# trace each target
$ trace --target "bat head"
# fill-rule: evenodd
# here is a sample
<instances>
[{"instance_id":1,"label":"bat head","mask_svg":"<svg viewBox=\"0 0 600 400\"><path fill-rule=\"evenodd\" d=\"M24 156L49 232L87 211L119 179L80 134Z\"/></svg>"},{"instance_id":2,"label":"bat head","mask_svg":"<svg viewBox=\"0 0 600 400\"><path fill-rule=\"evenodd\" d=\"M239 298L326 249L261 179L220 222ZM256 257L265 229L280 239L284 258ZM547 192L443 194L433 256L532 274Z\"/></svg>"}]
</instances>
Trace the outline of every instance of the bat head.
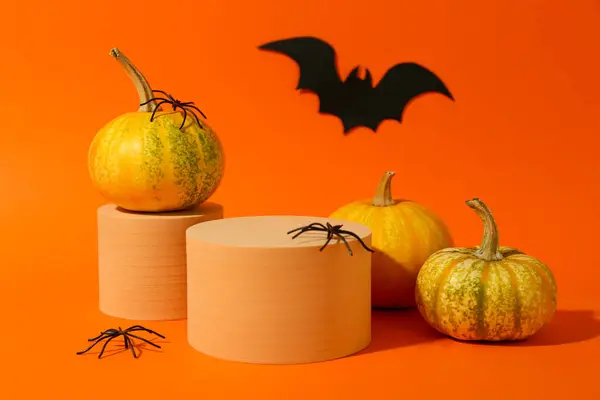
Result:
<instances>
[{"instance_id":1,"label":"bat head","mask_svg":"<svg viewBox=\"0 0 600 400\"><path fill-rule=\"evenodd\" d=\"M372 88L373 86L372 76L369 70L365 68L364 71L364 78L359 77L360 68L361 67L357 66L349 73L344 82L344 83L349 84L355 87L365 87Z\"/></svg>"}]
</instances>

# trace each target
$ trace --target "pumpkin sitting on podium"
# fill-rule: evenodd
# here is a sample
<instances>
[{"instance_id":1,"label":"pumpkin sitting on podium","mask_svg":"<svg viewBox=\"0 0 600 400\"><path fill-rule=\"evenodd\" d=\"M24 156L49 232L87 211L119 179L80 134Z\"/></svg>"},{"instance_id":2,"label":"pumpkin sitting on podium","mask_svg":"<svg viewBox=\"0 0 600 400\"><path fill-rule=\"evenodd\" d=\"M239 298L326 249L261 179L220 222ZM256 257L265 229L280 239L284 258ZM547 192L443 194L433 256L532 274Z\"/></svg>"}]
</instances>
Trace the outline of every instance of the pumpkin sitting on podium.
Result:
<instances>
[{"instance_id":1,"label":"pumpkin sitting on podium","mask_svg":"<svg viewBox=\"0 0 600 400\"><path fill-rule=\"evenodd\" d=\"M422 265L429 256L436 251L452 245L452 239L448 229L441 218L423 206L413 201L392 198L391 181L395 173L388 170L381 179L374 198L352 202L340 208L330 215L330 218L356 222L368 226L372 232L372 247L376 250L372 256L372 307L377 308L403 308L416 306L414 293L417 275Z\"/></svg>"},{"instance_id":2,"label":"pumpkin sitting on podium","mask_svg":"<svg viewBox=\"0 0 600 400\"><path fill-rule=\"evenodd\" d=\"M224 171L224 158L221 144L214 131L195 114L205 115L191 102L182 102L162 91L152 90L146 79L119 49L113 49L110 53L124 68L135 85L140 99L140 106L137 112L128 112L113 119L97 133L90 146L88 156L89 173L95 186L106 199L129 211L146 212L162 212L188 209L205 202L219 187ZM163 111L161 105L172 105L173 111Z\"/></svg>"}]
</instances>

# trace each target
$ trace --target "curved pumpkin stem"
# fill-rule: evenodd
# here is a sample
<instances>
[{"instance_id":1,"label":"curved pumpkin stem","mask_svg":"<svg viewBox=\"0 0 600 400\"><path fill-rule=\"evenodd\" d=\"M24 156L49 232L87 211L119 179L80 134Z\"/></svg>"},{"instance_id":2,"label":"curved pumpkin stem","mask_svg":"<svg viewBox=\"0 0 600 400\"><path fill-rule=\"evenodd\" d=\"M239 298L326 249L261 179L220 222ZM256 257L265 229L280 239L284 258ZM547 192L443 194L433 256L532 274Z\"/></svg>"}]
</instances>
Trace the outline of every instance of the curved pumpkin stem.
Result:
<instances>
[{"instance_id":1,"label":"curved pumpkin stem","mask_svg":"<svg viewBox=\"0 0 600 400\"><path fill-rule=\"evenodd\" d=\"M154 97L154 95L151 86L143 75L123 53L117 48L111 49L109 54L117 60L125 70L133 82L139 95L139 104L145 103ZM157 104L153 101L139 107L138 112L152 112L157 108ZM159 107L157 111L161 111Z\"/></svg>"},{"instance_id":2,"label":"curved pumpkin stem","mask_svg":"<svg viewBox=\"0 0 600 400\"><path fill-rule=\"evenodd\" d=\"M482 242L479 250L474 254L478 257L487 261L498 261L504 258L499 251L499 236L497 226L494 218L491 212L485 204L479 198L476 198L466 201L467 205L474 210L484 223L484 232Z\"/></svg>"},{"instance_id":3,"label":"curved pumpkin stem","mask_svg":"<svg viewBox=\"0 0 600 400\"><path fill-rule=\"evenodd\" d=\"M386 171L380 181L377 188L376 193L372 201L372 206L390 206L396 203L392 196L391 185L392 179L395 174L395 171Z\"/></svg>"}]
</instances>

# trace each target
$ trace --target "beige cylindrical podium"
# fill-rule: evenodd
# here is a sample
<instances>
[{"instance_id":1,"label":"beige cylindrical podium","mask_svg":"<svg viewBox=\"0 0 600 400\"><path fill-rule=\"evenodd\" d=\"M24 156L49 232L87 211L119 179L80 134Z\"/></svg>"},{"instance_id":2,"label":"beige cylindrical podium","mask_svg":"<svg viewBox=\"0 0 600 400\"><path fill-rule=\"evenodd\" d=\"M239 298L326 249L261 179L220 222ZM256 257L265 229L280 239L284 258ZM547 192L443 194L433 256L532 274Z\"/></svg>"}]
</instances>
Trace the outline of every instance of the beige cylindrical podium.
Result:
<instances>
[{"instance_id":1,"label":"beige cylindrical podium","mask_svg":"<svg viewBox=\"0 0 600 400\"><path fill-rule=\"evenodd\" d=\"M223 218L223 207L214 203L205 203L197 207L189 210L165 213L137 213L124 210L113 204L109 204L99 207L97 215L98 231L99 307L103 313L116 317L134 320L173 320L186 318L187 313L186 284L186 229L197 223Z\"/></svg>"},{"instance_id":2,"label":"beige cylindrical podium","mask_svg":"<svg viewBox=\"0 0 600 400\"><path fill-rule=\"evenodd\" d=\"M193 348L207 355L226 360L265 364L293 364L325 361L350 355L364 349L371 341L371 297L370 278L371 256L352 236L345 236L353 252L351 257L343 242L334 238L323 251L318 251L328 238L326 232L307 232L294 239L285 232L314 222L342 224L344 229L354 232L369 246L371 242L371 233L368 227L355 223L315 217L291 216L258 216L225 219L207 222L190 227L187 232L188 306L188 341Z\"/></svg>"}]
</instances>

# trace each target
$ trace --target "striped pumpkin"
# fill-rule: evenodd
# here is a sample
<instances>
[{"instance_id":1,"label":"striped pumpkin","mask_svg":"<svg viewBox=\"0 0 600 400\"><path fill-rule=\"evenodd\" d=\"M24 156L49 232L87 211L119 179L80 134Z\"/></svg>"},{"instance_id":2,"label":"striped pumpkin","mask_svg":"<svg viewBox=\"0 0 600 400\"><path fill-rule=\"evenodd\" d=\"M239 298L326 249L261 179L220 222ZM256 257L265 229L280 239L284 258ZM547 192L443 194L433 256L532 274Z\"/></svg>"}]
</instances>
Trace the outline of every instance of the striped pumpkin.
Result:
<instances>
[{"instance_id":1,"label":"striped pumpkin","mask_svg":"<svg viewBox=\"0 0 600 400\"><path fill-rule=\"evenodd\" d=\"M438 251L431 255L421 269L418 276L415 296L419 311L426 321L437 330L456 339L471 341L500 341L521 340L531 336L551 320L555 313L557 304L557 289L554 277L550 269L540 261L513 248L499 246L496 224L490 211L480 199L466 201L484 221L484 236L481 246L470 248L449 248Z\"/></svg>"},{"instance_id":2,"label":"striped pumpkin","mask_svg":"<svg viewBox=\"0 0 600 400\"><path fill-rule=\"evenodd\" d=\"M137 111L126 113L112 120L97 133L90 146L88 156L89 173L95 186L106 199L127 210L145 212L160 212L187 209L206 201L218 188L224 172L224 158L222 148L218 138L210 127L203 121L201 127L189 112L184 126L180 131L180 126L183 121L183 113L159 110L151 123L151 116L157 104L152 102ZM153 95L150 86L141 74L122 53L115 49L111 53L124 67L137 86L141 104L151 99Z\"/></svg>"},{"instance_id":3,"label":"striped pumpkin","mask_svg":"<svg viewBox=\"0 0 600 400\"><path fill-rule=\"evenodd\" d=\"M415 287L417 275L422 265L431 254L440 249L451 246L453 242L450 232L440 217L425 207L413 201L392 198L391 182L395 173L389 170L381 177L374 198L355 201L341 207L331 214L330 218L352 221L368 226L372 232L372 247L376 250L372 256L371 286L372 290L372 307L377 308L406 308L415 306Z\"/></svg>"}]
</instances>

